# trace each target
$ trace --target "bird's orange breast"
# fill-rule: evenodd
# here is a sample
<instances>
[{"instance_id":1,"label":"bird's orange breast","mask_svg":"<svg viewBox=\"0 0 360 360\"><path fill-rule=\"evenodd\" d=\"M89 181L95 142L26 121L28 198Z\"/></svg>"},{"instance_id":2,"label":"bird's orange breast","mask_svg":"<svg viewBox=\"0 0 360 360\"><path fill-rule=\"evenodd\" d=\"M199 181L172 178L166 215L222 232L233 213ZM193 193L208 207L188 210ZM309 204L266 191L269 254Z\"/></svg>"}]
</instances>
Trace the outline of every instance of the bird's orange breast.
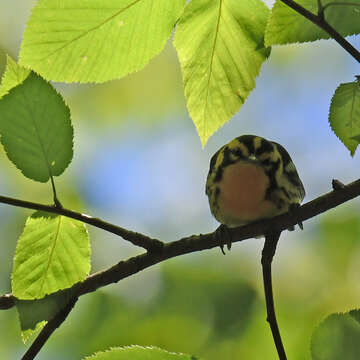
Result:
<instances>
[{"instance_id":1,"label":"bird's orange breast","mask_svg":"<svg viewBox=\"0 0 360 360\"><path fill-rule=\"evenodd\" d=\"M255 220L272 216L276 214L277 209L274 203L265 199L266 191L269 185L269 179L263 168L254 161L240 161L232 165L227 166L224 170L222 178L219 187L219 210L218 217L221 222L231 227L238 226Z\"/></svg>"}]
</instances>

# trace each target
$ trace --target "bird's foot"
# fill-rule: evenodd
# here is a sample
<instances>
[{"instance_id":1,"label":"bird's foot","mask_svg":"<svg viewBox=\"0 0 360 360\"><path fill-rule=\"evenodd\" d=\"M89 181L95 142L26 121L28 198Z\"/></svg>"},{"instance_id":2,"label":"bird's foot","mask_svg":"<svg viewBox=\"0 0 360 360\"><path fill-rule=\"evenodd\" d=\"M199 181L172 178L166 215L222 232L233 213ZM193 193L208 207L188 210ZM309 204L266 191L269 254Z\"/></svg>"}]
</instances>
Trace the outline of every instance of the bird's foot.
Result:
<instances>
[{"instance_id":1,"label":"bird's foot","mask_svg":"<svg viewBox=\"0 0 360 360\"><path fill-rule=\"evenodd\" d=\"M226 225L222 224L215 230L215 231L214 235L216 240L218 241L221 251L225 256L224 246L226 245L228 250L230 251L231 250L232 242L232 238L231 233L229 229Z\"/></svg>"},{"instance_id":2,"label":"bird's foot","mask_svg":"<svg viewBox=\"0 0 360 360\"><path fill-rule=\"evenodd\" d=\"M293 213L294 211L300 207L300 204L296 204L294 203L290 205L289 209L289 213ZM301 230L303 230L303 224L300 220L300 222L298 222L298 225ZM292 227L288 229L291 231L295 230L295 228L293 225Z\"/></svg>"}]
</instances>

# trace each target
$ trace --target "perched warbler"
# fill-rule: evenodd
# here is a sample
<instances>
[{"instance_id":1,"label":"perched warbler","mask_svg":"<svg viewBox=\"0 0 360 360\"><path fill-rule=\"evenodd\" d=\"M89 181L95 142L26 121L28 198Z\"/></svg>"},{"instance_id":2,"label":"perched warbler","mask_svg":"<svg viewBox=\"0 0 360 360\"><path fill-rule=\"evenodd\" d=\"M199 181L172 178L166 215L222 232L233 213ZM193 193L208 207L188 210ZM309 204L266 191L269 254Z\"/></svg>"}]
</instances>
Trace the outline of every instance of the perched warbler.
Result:
<instances>
[{"instance_id":1,"label":"perched warbler","mask_svg":"<svg viewBox=\"0 0 360 360\"><path fill-rule=\"evenodd\" d=\"M234 139L222 147L212 156L206 184L206 193L208 197L211 211L215 218L222 224L232 228L265 218L269 218L287 212L293 208L299 206L305 195L304 187L288 152L279 144L254 135L244 135Z\"/></svg>"}]
</instances>

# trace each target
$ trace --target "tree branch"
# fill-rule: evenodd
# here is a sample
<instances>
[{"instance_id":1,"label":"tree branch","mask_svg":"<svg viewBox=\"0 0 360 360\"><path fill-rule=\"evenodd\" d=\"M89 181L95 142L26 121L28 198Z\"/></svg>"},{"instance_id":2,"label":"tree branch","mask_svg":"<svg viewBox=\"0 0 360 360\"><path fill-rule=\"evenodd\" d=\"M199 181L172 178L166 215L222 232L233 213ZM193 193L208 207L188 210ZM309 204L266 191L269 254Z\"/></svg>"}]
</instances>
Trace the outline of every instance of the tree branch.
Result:
<instances>
[{"instance_id":1,"label":"tree branch","mask_svg":"<svg viewBox=\"0 0 360 360\"><path fill-rule=\"evenodd\" d=\"M213 233L194 235L175 241L165 244L160 251L146 253L130 258L125 261L121 261L117 264L107 269L88 276L84 281L73 286L75 295L80 296L97 290L97 289L119 281L155 264L159 263L167 259L194 252L213 248L220 245ZM261 220L241 227L229 229L233 243L270 233L287 229L299 223L314 217L350 200L360 195L360 179L347 185L341 186L334 186L334 190L307 203L301 206L290 213L283 214L270 219ZM3 310L14 306L13 299L10 294L0 297ZM337 181L333 181L334 184L342 184ZM144 235L138 234L138 236L148 238Z\"/></svg>"},{"instance_id":2,"label":"tree branch","mask_svg":"<svg viewBox=\"0 0 360 360\"><path fill-rule=\"evenodd\" d=\"M50 176L51 183L53 194L53 198L55 207L62 208L62 206L57 196L56 188L55 185L53 176L51 172L50 168L49 168ZM49 167L49 164L48 166Z\"/></svg>"},{"instance_id":3,"label":"tree branch","mask_svg":"<svg viewBox=\"0 0 360 360\"><path fill-rule=\"evenodd\" d=\"M287 360L281 341L280 335L277 326L273 303L271 279L271 263L275 250L278 237L271 236L271 234L279 235L282 231L350 200L360 195L360 179L344 186L339 180L332 180L333 191L319 197L288 213L233 229L229 229L233 243L264 234L268 234L265 241L262 259L265 293L267 306L268 318L280 359ZM121 262L105 270L90 275L82 282L75 284L72 288L74 298L52 319L47 323L21 360L32 360L36 355L57 327L61 325L73 308L79 296L95 291L99 288L119 281L155 264L170 258L219 246L215 233L195 235L171 242L163 246L160 251L148 252ZM15 305L14 297L9 293L0 297L0 309L9 309ZM138 236L148 238L144 235L138 234ZM23 201L15 200L20 203L24 205ZM43 205L36 204L42 208Z\"/></svg>"},{"instance_id":4,"label":"tree branch","mask_svg":"<svg viewBox=\"0 0 360 360\"><path fill-rule=\"evenodd\" d=\"M65 320L75 305L78 299L77 297L71 299L67 305L62 309L50 320L46 324L30 347L24 355L21 360L33 360L40 351L43 346L51 335Z\"/></svg>"},{"instance_id":5,"label":"tree branch","mask_svg":"<svg viewBox=\"0 0 360 360\"><path fill-rule=\"evenodd\" d=\"M0 203L3 203L14 206L19 207L37 210L53 213L75 219L120 236L134 245L141 247L149 251L156 251L162 248L164 244L160 241L139 233L127 230L123 228L94 217L67 209L60 206L55 206L36 203L13 198L0 195Z\"/></svg>"},{"instance_id":6,"label":"tree branch","mask_svg":"<svg viewBox=\"0 0 360 360\"><path fill-rule=\"evenodd\" d=\"M81 283L74 285L78 287L76 293L79 296L92 292L101 287L117 282L142 270L167 259L194 252L213 248L220 245L213 233L194 235L175 241L165 244L161 252L147 253L136 256L124 261L122 261L106 270L95 273L91 275ZM281 231L320 214L360 195L360 179L354 182L336 190L334 190L307 203L290 213L283 214L276 217L249 224L241 227L229 229L233 243L276 231Z\"/></svg>"},{"instance_id":7,"label":"tree branch","mask_svg":"<svg viewBox=\"0 0 360 360\"><path fill-rule=\"evenodd\" d=\"M15 304L15 299L13 295L11 294L6 294L2 296L0 296L0 310L4 310L12 308Z\"/></svg>"},{"instance_id":8,"label":"tree branch","mask_svg":"<svg viewBox=\"0 0 360 360\"><path fill-rule=\"evenodd\" d=\"M318 8L317 14L319 19L321 20L319 21L325 21L324 16L324 12L322 2L322 0L317 0Z\"/></svg>"},{"instance_id":9,"label":"tree branch","mask_svg":"<svg viewBox=\"0 0 360 360\"><path fill-rule=\"evenodd\" d=\"M277 323L273 296L272 283L271 266L273 258L275 254L277 244L280 237L281 232L278 231L265 236L265 240L261 261L263 272L263 278L265 298L266 302L267 316L267 320L270 326L274 341L278 354L280 360L287 360L285 350L281 338L279 328Z\"/></svg>"},{"instance_id":10,"label":"tree branch","mask_svg":"<svg viewBox=\"0 0 360 360\"><path fill-rule=\"evenodd\" d=\"M318 26L326 32L345 50L355 59L360 63L360 52L355 48L341 35L329 24L326 22L325 17L320 14L316 15L306 9L294 1L292 0L280 0L285 4L291 8L310 21ZM324 11L324 8L321 10Z\"/></svg>"}]
</instances>

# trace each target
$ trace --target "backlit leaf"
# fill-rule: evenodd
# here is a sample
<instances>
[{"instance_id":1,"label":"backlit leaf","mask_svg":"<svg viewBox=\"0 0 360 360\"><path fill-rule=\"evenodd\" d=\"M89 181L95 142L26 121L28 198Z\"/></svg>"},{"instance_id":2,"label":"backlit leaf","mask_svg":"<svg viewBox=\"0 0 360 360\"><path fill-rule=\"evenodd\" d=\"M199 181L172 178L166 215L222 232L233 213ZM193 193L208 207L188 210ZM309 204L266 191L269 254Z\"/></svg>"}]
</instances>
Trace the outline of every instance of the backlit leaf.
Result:
<instances>
[{"instance_id":1,"label":"backlit leaf","mask_svg":"<svg viewBox=\"0 0 360 360\"><path fill-rule=\"evenodd\" d=\"M33 10L25 31L20 54L20 63L33 69L47 79L55 81L76 82L101 82L122 77L132 72L140 70L156 55L163 49L183 9L186 0L64 0L60 1L48 0L39 0Z\"/></svg>"},{"instance_id":2,"label":"backlit leaf","mask_svg":"<svg viewBox=\"0 0 360 360\"><path fill-rule=\"evenodd\" d=\"M70 112L62 98L50 84L36 74L32 73L21 84L11 89L9 93L0 99L0 130L1 140L8 157L25 176L36 181L45 182L49 180L50 176L56 176L61 175L71 161L73 154L73 129L70 118Z\"/></svg>"},{"instance_id":3,"label":"backlit leaf","mask_svg":"<svg viewBox=\"0 0 360 360\"><path fill-rule=\"evenodd\" d=\"M270 18L266 29L265 42L266 46L282 44L313 41L321 39L329 39L330 35L307 19L285 4L280 0L276 0L272 10ZM327 22L343 36L346 36L360 33L360 0L350 1L353 5L349 6L349 1L343 0L336 1L337 5L333 5L326 7L329 3L334 3L334 0L320 0L325 8L324 16ZM302 6L307 10L317 16L318 6L318 0L298 0L295 2ZM348 5L338 5L345 2Z\"/></svg>"},{"instance_id":4,"label":"backlit leaf","mask_svg":"<svg viewBox=\"0 0 360 360\"><path fill-rule=\"evenodd\" d=\"M47 295L63 289L69 288L74 284L85 279L90 270L90 247L88 234L84 224L78 221L61 216L41 212L37 212L27 219L25 228L18 241L15 254L12 276L12 289L13 295L19 299L26 300L39 299Z\"/></svg>"},{"instance_id":5,"label":"backlit leaf","mask_svg":"<svg viewBox=\"0 0 360 360\"><path fill-rule=\"evenodd\" d=\"M311 343L311 350L312 360L340 360L338 359L355 360L360 359L360 345L359 341L360 335L359 310L354 310L343 314L333 314L326 318L313 333Z\"/></svg>"},{"instance_id":6,"label":"backlit leaf","mask_svg":"<svg viewBox=\"0 0 360 360\"><path fill-rule=\"evenodd\" d=\"M269 54L270 49L265 48L263 43L265 27L269 11L261 0L249 0L245 1L231 0L192 0L186 7L183 15L178 24L174 42L181 65L188 110L196 127L203 145L214 132L231 118L239 109L255 85L255 79L259 72L261 65Z\"/></svg>"},{"instance_id":7,"label":"backlit leaf","mask_svg":"<svg viewBox=\"0 0 360 360\"><path fill-rule=\"evenodd\" d=\"M5 95L14 87L22 83L27 77L30 73L30 70L26 69L19 65L9 56L7 56L7 64L6 69L3 76L0 87L0 98Z\"/></svg>"},{"instance_id":8,"label":"backlit leaf","mask_svg":"<svg viewBox=\"0 0 360 360\"><path fill-rule=\"evenodd\" d=\"M352 156L353 156L359 143L356 138L360 136L360 82L358 81L341 84L336 90L331 102L329 117L330 126L334 132L349 150Z\"/></svg>"},{"instance_id":9,"label":"backlit leaf","mask_svg":"<svg viewBox=\"0 0 360 360\"><path fill-rule=\"evenodd\" d=\"M183 354L175 353L166 351L159 348L153 347L129 346L118 348L113 348L107 351L103 352L99 352L90 357L86 357L84 360L144 360L197 360L196 357Z\"/></svg>"}]
</instances>

